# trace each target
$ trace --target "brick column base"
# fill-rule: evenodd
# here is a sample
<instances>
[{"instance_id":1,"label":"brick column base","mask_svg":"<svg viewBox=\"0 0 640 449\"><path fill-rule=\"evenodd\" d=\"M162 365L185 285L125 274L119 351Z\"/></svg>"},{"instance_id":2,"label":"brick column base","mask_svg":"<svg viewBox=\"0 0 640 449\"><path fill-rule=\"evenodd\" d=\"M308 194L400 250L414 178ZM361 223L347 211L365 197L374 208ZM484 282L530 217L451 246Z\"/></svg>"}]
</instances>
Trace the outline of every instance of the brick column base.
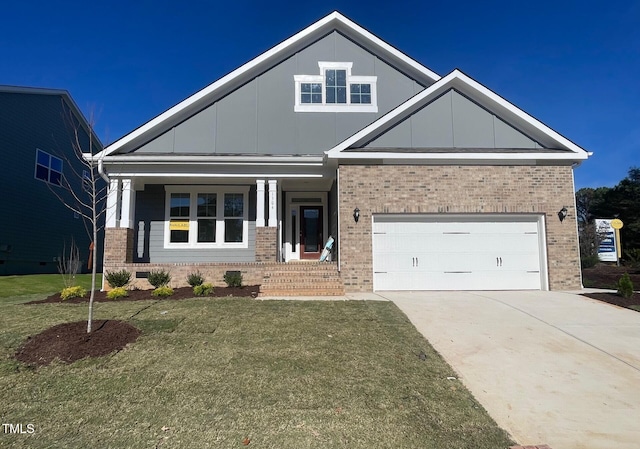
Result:
<instances>
[{"instance_id":1,"label":"brick column base","mask_svg":"<svg viewBox=\"0 0 640 449\"><path fill-rule=\"evenodd\" d=\"M277 227L256 227L256 239L255 254L256 262L277 262Z\"/></svg>"},{"instance_id":2,"label":"brick column base","mask_svg":"<svg viewBox=\"0 0 640 449\"><path fill-rule=\"evenodd\" d=\"M107 228L105 231L104 256L104 265L106 266L124 263L132 263L133 259L133 241L134 233L133 229L125 228Z\"/></svg>"}]
</instances>

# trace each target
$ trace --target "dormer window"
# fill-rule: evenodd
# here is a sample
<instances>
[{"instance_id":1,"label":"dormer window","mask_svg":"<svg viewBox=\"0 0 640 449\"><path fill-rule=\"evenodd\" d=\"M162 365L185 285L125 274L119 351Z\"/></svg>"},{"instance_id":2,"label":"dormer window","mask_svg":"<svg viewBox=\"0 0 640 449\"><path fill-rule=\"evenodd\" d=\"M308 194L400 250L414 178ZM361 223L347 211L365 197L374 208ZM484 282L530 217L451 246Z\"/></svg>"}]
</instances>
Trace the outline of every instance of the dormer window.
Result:
<instances>
[{"instance_id":1,"label":"dormer window","mask_svg":"<svg viewBox=\"0 0 640 449\"><path fill-rule=\"evenodd\" d=\"M353 63L349 62L322 62L318 62L320 75L294 75L295 89L295 100L294 111L302 112L378 112L377 103L376 76L356 76L351 74Z\"/></svg>"}]
</instances>

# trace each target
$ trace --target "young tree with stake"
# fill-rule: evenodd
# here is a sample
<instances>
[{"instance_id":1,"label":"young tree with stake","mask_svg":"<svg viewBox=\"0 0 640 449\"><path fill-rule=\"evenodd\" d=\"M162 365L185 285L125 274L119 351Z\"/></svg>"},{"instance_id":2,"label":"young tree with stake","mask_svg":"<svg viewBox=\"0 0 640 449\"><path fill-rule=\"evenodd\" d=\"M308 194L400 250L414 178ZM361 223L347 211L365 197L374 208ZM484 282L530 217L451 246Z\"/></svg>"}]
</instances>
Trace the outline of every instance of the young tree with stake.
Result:
<instances>
[{"instance_id":1,"label":"young tree with stake","mask_svg":"<svg viewBox=\"0 0 640 449\"><path fill-rule=\"evenodd\" d=\"M65 113L65 122L69 128L71 139L70 143L73 150L73 160L61 152L67 168L60 181L60 189L49 186L50 191L55 195L62 204L81 217L91 241L90 259L91 277L91 286L87 326L87 333L92 332L93 310L93 304L95 295L97 271L98 235L103 226L102 224L105 212L105 202L108 185L102 178L98 170L98 162L97 155L101 150L99 142L93 131L93 116L84 127L67 105L63 103L63 109Z\"/></svg>"}]
</instances>

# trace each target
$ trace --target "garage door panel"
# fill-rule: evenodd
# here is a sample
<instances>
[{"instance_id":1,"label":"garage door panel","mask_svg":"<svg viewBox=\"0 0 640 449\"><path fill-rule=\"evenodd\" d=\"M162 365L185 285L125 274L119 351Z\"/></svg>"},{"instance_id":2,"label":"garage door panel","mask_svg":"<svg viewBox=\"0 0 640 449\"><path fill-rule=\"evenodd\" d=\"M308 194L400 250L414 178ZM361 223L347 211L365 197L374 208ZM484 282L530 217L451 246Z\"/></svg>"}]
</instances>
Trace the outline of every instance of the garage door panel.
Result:
<instances>
[{"instance_id":1,"label":"garage door panel","mask_svg":"<svg viewBox=\"0 0 640 449\"><path fill-rule=\"evenodd\" d=\"M543 273L541 269L541 238L537 216L501 216L495 221L486 221L486 216L464 217L464 221L456 222L447 217L440 222L437 216L406 216L386 217L378 222L374 216L373 252L374 286L376 290L458 290L543 289Z\"/></svg>"}]
</instances>

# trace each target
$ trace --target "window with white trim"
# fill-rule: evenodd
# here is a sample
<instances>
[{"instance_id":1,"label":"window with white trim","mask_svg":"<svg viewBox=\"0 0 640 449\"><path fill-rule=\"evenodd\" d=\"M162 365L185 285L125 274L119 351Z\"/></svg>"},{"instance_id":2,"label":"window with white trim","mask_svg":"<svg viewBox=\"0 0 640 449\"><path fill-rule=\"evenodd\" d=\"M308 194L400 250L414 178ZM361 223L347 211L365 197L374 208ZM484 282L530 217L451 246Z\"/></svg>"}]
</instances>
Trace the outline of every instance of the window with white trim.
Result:
<instances>
[{"instance_id":1,"label":"window with white trim","mask_svg":"<svg viewBox=\"0 0 640 449\"><path fill-rule=\"evenodd\" d=\"M351 74L353 63L349 62L330 62L320 61L318 63L320 75L294 75L295 95L294 111L299 112L378 112L377 103L377 76L357 76Z\"/></svg>"},{"instance_id":2,"label":"window with white trim","mask_svg":"<svg viewBox=\"0 0 640 449\"><path fill-rule=\"evenodd\" d=\"M34 176L35 178L46 182L52 184L60 186L62 185L63 167L63 160L39 149L36 149L35 173Z\"/></svg>"},{"instance_id":3,"label":"window with white trim","mask_svg":"<svg viewBox=\"0 0 640 449\"><path fill-rule=\"evenodd\" d=\"M248 248L248 187L166 186L166 197L165 248Z\"/></svg>"}]
</instances>

